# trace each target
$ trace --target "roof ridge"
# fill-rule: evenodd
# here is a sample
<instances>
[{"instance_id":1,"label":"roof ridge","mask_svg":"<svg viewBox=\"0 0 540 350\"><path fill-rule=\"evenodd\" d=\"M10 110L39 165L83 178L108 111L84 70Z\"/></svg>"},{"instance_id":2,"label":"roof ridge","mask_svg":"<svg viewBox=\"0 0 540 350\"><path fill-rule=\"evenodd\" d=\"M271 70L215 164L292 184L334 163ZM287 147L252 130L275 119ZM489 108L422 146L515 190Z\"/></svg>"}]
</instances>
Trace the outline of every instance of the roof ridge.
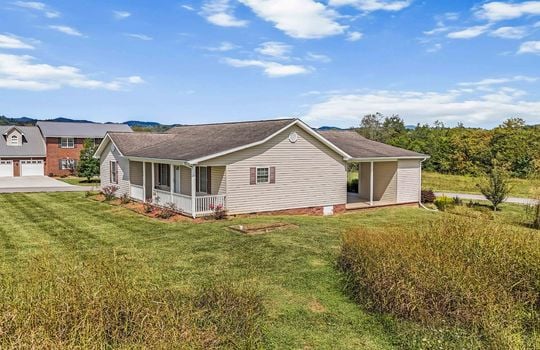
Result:
<instances>
[{"instance_id":1,"label":"roof ridge","mask_svg":"<svg viewBox=\"0 0 540 350\"><path fill-rule=\"evenodd\" d=\"M291 120L289 121L299 120L299 118L296 118L292 117L290 118L278 118L272 119L256 120L242 121L220 122L211 123L197 124L187 124L174 126L173 128L189 127L196 126L200 126L221 125L241 124L250 123L258 123L269 122L284 121Z\"/></svg>"}]
</instances>

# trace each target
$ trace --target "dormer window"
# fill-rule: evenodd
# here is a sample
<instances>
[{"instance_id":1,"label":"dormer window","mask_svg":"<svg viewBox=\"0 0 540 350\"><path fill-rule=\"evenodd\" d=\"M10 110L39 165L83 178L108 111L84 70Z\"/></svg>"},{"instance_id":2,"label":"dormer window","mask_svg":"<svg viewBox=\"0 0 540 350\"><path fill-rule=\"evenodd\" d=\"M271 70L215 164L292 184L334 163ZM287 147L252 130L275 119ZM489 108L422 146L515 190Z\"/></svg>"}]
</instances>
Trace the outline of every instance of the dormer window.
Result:
<instances>
[{"instance_id":1,"label":"dormer window","mask_svg":"<svg viewBox=\"0 0 540 350\"><path fill-rule=\"evenodd\" d=\"M18 145L19 143L18 139L19 139L17 135L12 135L10 139L11 145Z\"/></svg>"}]
</instances>

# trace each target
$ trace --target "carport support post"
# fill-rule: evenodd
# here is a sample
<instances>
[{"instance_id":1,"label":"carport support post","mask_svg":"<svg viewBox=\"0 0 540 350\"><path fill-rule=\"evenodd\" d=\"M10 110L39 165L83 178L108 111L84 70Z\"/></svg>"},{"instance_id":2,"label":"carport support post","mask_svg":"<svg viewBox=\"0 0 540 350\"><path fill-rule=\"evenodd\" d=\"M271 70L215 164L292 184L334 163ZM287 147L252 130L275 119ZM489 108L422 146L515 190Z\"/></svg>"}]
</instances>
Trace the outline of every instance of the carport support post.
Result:
<instances>
[{"instance_id":1,"label":"carport support post","mask_svg":"<svg viewBox=\"0 0 540 350\"><path fill-rule=\"evenodd\" d=\"M147 197L146 196L146 162L143 161L143 195L143 202L146 202Z\"/></svg>"},{"instance_id":2,"label":"carport support post","mask_svg":"<svg viewBox=\"0 0 540 350\"><path fill-rule=\"evenodd\" d=\"M192 217L195 218L196 216L196 166L192 164L191 171L191 205Z\"/></svg>"},{"instance_id":3,"label":"carport support post","mask_svg":"<svg viewBox=\"0 0 540 350\"><path fill-rule=\"evenodd\" d=\"M372 207L373 203L373 183L374 175L373 177L374 171L374 163L372 160L370 163L370 204Z\"/></svg>"}]
</instances>

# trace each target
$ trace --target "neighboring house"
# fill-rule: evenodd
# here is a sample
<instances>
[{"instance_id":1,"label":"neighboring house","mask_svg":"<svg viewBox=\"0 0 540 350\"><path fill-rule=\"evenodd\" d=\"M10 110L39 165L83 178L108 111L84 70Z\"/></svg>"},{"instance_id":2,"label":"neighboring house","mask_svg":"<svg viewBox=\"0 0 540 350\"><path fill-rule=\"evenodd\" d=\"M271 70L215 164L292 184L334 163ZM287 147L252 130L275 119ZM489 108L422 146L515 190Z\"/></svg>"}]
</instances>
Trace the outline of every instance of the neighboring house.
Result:
<instances>
[{"instance_id":1,"label":"neighboring house","mask_svg":"<svg viewBox=\"0 0 540 350\"><path fill-rule=\"evenodd\" d=\"M45 144L39 129L33 126L0 126L0 177L27 176L43 176L44 172L46 152Z\"/></svg>"},{"instance_id":2,"label":"neighboring house","mask_svg":"<svg viewBox=\"0 0 540 350\"><path fill-rule=\"evenodd\" d=\"M114 124L110 123L106 124L94 123L62 122L38 121L36 125L40 130L45 140L47 161L45 173L50 176L56 176L71 175L75 171L85 139L93 139L95 144L99 144L102 140L107 132L132 132L131 128L127 125L123 124Z\"/></svg>"},{"instance_id":3,"label":"neighboring house","mask_svg":"<svg viewBox=\"0 0 540 350\"><path fill-rule=\"evenodd\" d=\"M199 125L174 127L165 134L150 133L140 134L108 133L95 154L101 164L101 186L118 185L117 196L127 194L136 200L153 202L159 204L174 203L180 212L194 217L210 214L213 207L221 205L231 214L266 212L286 212L331 214L344 209L418 202L420 198L421 163L427 156L365 139L355 132L339 131L317 132L298 119L276 120ZM360 163L360 193L347 194L347 163Z\"/></svg>"}]
</instances>

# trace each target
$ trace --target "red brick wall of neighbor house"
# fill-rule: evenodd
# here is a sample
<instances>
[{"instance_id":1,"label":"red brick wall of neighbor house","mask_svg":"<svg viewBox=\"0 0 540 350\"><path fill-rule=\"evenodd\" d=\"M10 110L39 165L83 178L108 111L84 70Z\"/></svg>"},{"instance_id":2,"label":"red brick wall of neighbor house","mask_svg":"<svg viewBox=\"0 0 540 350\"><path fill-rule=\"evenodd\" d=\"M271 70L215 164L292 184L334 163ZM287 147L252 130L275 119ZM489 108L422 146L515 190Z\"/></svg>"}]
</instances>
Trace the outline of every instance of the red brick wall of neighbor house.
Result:
<instances>
[{"instance_id":1,"label":"red brick wall of neighbor house","mask_svg":"<svg viewBox=\"0 0 540 350\"><path fill-rule=\"evenodd\" d=\"M71 175L71 171L66 169L67 170L60 170L59 163L60 159L74 159L78 161L80 157L80 153L83 147L84 139L80 138L76 138L74 141L74 148L61 148L59 138L46 138L46 150L47 160L45 168L45 174L51 176L56 176Z\"/></svg>"}]
</instances>

